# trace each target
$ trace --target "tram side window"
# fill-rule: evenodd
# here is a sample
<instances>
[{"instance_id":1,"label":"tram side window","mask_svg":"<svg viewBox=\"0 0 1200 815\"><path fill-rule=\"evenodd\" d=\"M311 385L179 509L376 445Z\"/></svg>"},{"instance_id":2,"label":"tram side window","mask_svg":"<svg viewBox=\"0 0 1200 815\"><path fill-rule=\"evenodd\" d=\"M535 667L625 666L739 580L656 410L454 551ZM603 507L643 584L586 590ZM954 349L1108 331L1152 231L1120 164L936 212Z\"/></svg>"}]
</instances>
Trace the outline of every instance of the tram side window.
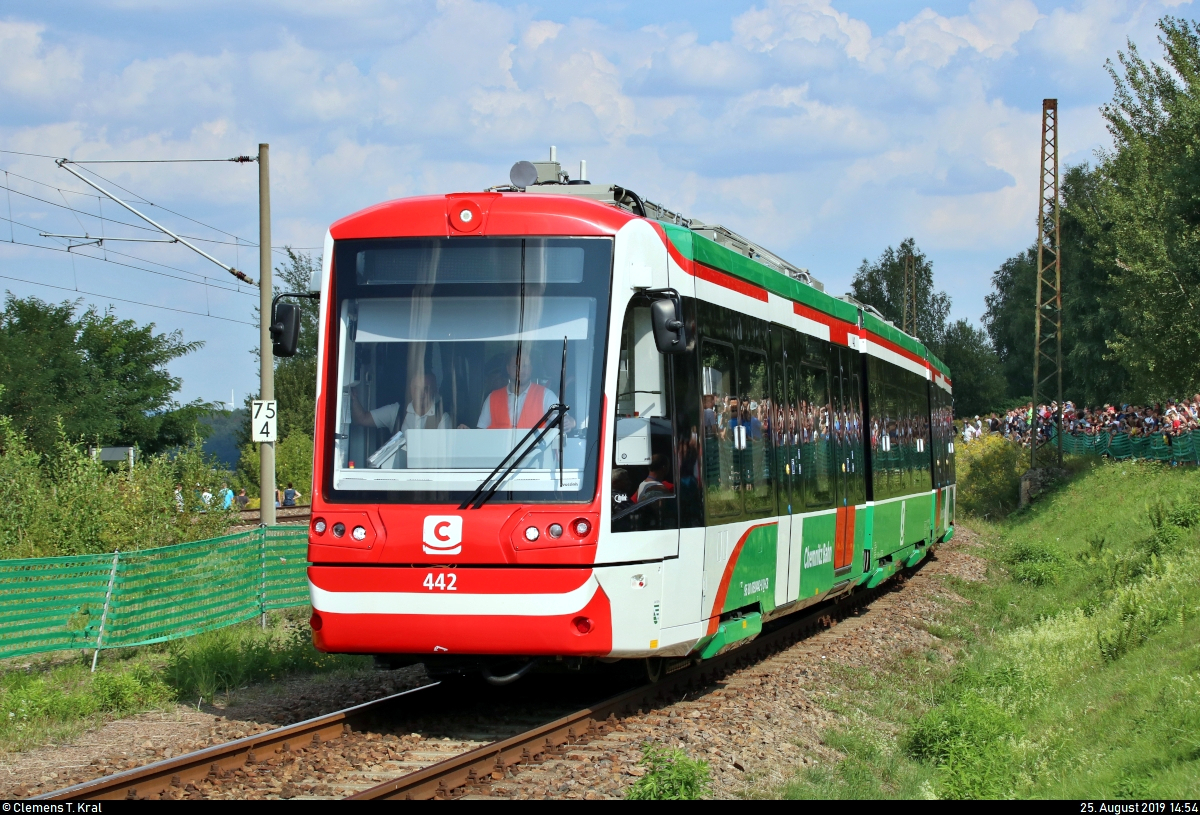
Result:
<instances>
[{"instance_id":1,"label":"tram side window","mask_svg":"<svg viewBox=\"0 0 1200 815\"><path fill-rule=\"evenodd\" d=\"M832 471L834 456L832 449L828 370L805 363L800 370L800 406L798 412L802 422L800 452L801 472L806 510L826 509L833 506Z\"/></svg>"},{"instance_id":2,"label":"tram side window","mask_svg":"<svg viewBox=\"0 0 1200 815\"><path fill-rule=\"evenodd\" d=\"M785 367L785 392L781 407L784 418L784 432L786 447L776 447L776 456L782 456L785 448L787 452L787 460L779 467L790 486L790 493L787 504L789 513L803 512L801 469L801 435L804 422L801 412L801 395L802 384L799 374L801 367L799 363L799 355L794 352L794 340L789 336L787 347L788 356Z\"/></svg>"},{"instance_id":3,"label":"tram side window","mask_svg":"<svg viewBox=\"0 0 1200 815\"><path fill-rule=\"evenodd\" d=\"M731 346L705 339L701 344L703 409L702 420L702 455L706 514L709 519L725 518L741 514L741 476L738 457L736 456L735 433L732 427L737 400L734 359L734 350Z\"/></svg>"},{"instance_id":4,"label":"tram side window","mask_svg":"<svg viewBox=\"0 0 1200 815\"><path fill-rule=\"evenodd\" d=\"M868 356L867 361L867 392L869 419L867 440L871 453L871 471L869 476L872 483L872 495L875 500L886 498L886 457L887 453L883 439L886 426L886 414L882 378L882 363L878 358Z\"/></svg>"},{"instance_id":5,"label":"tram side window","mask_svg":"<svg viewBox=\"0 0 1200 815\"><path fill-rule=\"evenodd\" d=\"M932 461L930 417L930 382L923 376L918 376L915 381L916 387L914 395L917 413L915 425L917 445L917 454L915 459L917 466L915 473L917 489L927 491L933 488L931 463Z\"/></svg>"},{"instance_id":6,"label":"tram side window","mask_svg":"<svg viewBox=\"0 0 1200 815\"><path fill-rule=\"evenodd\" d=\"M773 514L774 508L770 429L771 423L766 354L760 351L743 348L739 348L739 385L740 395L735 410L732 427L737 437L734 445L740 468L745 512L749 515Z\"/></svg>"},{"instance_id":7,"label":"tram side window","mask_svg":"<svg viewBox=\"0 0 1200 815\"><path fill-rule=\"evenodd\" d=\"M629 306L623 322L618 370L614 431L612 484L613 532L673 528L679 524L674 499L675 487L674 458L665 359L656 349L653 336L649 300L636 300Z\"/></svg>"},{"instance_id":8,"label":"tram side window","mask_svg":"<svg viewBox=\"0 0 1200 815\"><path fill-rule=\"evenodd\" d=\"M868 476L864 467L864 453L861 360L860 353L848 350L845 354L850 362L847 380L847 407L848 411L847 440L849 451L851 468L849 476L849 498L851 504L858 505L865 503L866 499L865 480Z\"/></svg>"},{"instance_id":9,"label":"tram side window","mask_svg":"<svg viewBox=\"0 0 1200 815\"><path fill-rule=\"evenodd\" d=\"M778 515L788 514L790 501L789 482L787 471L790 461L790 448L787 417L784 409L788 403L785 392L784 357L783 339L780 331L772 330L771 337L772 346L771 381L771 402L769 424L775 464L774 477L777 487Z\"/></svg>"},{"instance_id":10,"label":"tram side window","mask_svg":"<svg viewBox=\"0 0 1200 815\"><path fill-rule=\"evenodd\" d=\"M930 399L931 415L930 430L932 458L932 477L934 488L940 488L944 483L943 461L944 457L944 442L942 432L941 416L942 412L941 403L942 389L935 384L930 387Z\"/></svg>"}]
</instances>

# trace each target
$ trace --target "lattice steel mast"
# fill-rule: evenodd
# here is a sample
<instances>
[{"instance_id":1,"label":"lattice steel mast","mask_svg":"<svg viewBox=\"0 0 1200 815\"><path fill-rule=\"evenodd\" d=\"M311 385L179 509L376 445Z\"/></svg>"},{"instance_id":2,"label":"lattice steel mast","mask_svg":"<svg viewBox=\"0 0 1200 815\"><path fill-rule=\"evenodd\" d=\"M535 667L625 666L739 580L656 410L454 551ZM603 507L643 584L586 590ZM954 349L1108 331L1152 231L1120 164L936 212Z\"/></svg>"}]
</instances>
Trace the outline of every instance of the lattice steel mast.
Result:
<instances>
[{"instance_id":1,"label":"lattice steel mast","mask_svg":"<svg viewBox=\"0 0 1200 815\"><path fill-rule=\"evenodd\" d=\"M904 264L903 301L901 322L903 331L913 337L917 337L917 285L915 259L914 255L910 251L905 257Z\"/></svg>"},{"instance_id":2,"label":"lattice steel mast","mask_svg":"<svg viewBox=\"0 0 1200 815\"><path fill-rule=\"evenodd\" d=\"M1037 413L1039 391L1043 385L1056 385L1057 459L1061 468L1063 452L1062 429L1062 311L1058 137L1058 112L1056 99L1043 99L1039 192L1035 329L1035 343L1033 369L1033 415L1030 461L1031 468L1036 466L1039 417Z\"/></svg>"}]
</instances>

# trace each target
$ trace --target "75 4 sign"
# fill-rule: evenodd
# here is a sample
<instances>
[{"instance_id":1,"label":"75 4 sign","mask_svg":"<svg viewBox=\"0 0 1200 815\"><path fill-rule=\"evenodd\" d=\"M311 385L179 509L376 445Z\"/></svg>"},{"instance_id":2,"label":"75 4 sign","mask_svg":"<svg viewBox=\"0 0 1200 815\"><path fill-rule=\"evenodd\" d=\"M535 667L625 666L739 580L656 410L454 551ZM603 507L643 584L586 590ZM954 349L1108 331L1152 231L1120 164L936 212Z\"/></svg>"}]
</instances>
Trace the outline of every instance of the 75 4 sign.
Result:
<instances>
[{"instance_id":1,"label":"75 4 sign","mask_svg":"<svg viewBox=\"0 0 1200 815\"><path fill-rule=\"evenodd\" d=\"M275 442L277 438L277 402L273 400L253 400L252 405L251 421L252 425L251 442Z\"/></svg>"}]
</instances>

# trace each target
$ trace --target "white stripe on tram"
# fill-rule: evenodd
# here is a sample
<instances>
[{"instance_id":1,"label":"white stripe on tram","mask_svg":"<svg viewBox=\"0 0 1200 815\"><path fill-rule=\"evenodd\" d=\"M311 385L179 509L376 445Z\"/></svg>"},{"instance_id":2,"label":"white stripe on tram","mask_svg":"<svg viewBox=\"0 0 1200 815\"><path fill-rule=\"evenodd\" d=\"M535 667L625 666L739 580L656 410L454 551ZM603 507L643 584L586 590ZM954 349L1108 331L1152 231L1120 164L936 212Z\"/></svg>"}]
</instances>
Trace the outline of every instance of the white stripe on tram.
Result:
<instances>
[{"instance_id":1,"label":"white stripe on tram","mask_svg":"<svg viewBox=\"0 0 1200 815\"><path fill-rule=\"evenodd\" d=\"M328 591L309 582L312 607L318 611L347 614L482 616L555 616L573 613L581 610L591 601L600 585L593 574L583 585L572 591L561 594L476 594L438 591L417 593L403 592L340 592Z\"/></svg>"}]
</instances>

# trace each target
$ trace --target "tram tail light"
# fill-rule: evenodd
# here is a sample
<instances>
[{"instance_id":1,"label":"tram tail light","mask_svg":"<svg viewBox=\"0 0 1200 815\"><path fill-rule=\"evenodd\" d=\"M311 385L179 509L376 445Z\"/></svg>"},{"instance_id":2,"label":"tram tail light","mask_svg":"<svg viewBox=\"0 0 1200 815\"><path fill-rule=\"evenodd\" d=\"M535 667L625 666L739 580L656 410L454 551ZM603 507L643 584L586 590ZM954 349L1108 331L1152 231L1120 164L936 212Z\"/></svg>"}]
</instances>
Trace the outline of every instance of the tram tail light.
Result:
<instances>
[{"instance_id":1,"label":"tram tail light","mask_svg":"<svg viewBox=\"0 0 1200 815\"><path fill-rule=\"evenodd\" d=\"M572 620L572 624L578 634L583 635L589 634L593 627L593 623L588 617L582 616L577 616Z\"/></svg>"},{"instance_id":2,"label":"tram tail light","mask_svg":"<svg viewBox=\"0 0 1200 815\"><path fill-rule=\"evenodd\" d=\"M586 519L580 518L571 523L573 530L578 537L586 537L591 530L591 525Z\"/></svg>"},{"instance_id":3,"label":"tram tail light","mask_svg":"<svg viewBox=\"0 0 1200 815\"><path fill-rule=\"evenodd\" d=\"M319 613L314 611L310 618L310 625L313 631L320 631L323 625L323 621Z\"/></svg>"}]
</instances>

